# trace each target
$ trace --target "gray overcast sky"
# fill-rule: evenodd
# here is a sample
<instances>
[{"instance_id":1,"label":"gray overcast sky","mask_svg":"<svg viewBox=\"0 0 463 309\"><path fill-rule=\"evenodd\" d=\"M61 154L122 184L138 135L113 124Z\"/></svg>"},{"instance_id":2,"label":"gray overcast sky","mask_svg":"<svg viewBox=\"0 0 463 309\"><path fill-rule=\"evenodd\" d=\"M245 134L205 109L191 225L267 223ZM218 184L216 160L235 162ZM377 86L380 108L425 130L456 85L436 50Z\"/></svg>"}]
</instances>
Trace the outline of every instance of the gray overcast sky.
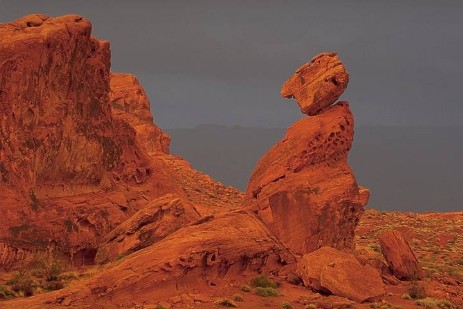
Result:
<instances>
[{"instance_id":1,"label":"gray overcast sky","mask_svg":"<svg viewBox=\"0 0 463 309\"><path fill-rule=\"evenodd\" d=\"M0 22L6 22L31 13L43 13L51 16L74 13L87 17L94 25L94 36L112 41L112 71L131 72L138 76L150 96L156 123L165 129L193 127L199 124L210 123L259 127L285 127L301 116L296 103L279 97L280 86L296 68L321 51L338 51L351 76L349 88L342 98L350 101L359 125L463 126L463 74L463 1L344 1L125 1L46 1L0 0Z\"/></svg>"}]
</instances>

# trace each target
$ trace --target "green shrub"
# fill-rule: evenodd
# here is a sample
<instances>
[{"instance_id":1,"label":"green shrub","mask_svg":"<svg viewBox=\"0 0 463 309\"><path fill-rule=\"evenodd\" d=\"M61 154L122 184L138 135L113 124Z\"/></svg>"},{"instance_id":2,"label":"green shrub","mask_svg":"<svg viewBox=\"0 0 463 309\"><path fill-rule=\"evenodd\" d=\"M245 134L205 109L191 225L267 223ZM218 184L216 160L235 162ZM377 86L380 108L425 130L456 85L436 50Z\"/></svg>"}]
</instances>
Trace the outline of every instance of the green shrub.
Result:
<instances>
[{"instance_id":1,"label":"green shrub","mask_svg":"<svg viewBox=\"0 0 463 309\"><path fill-rule=\"evenodd\" d=\"M33 275L39 278L44 278L47 282L56 281L60 281L60 275L63 271L64 268L62 263L56 255L52 253L42 253L36 255L30 263L29 262L28 268L32 270Z\"/></svg>"},{"instance_id":2,"label":"green shrub","mask_svg":"<svg viewBox=\"0 0 463 309\"><path fill-rule=\"evenodd\" d=\"M277 296L277 292L275 288L269 287L257 287L255 291L256 294L263 297L275 297Z\"/></svg>"},{"instance_id":3,"label":"green shrub","mask_svg":"<svg viewBox=\"0 0 463 309\"><path fill-rule=\"evenodd\" d=\"M249 292L251 291L251 287L248 285L244 285L241 287L241 291L245 292Z\"/></svg>"},{"instance_id":4,"label":"green shrub","mask_svg":"<svg viewBox=\"0 0 463 309\"><path fill-rule=\"evenodd\" d=\"M6 299L4 298L12 297L16 296L16 292L15 294L13 291L11 291L4 286L2 285L0 285L0 299Z\"/></svg>"},{"instance_id":5,"label":"green shrub","mask_svg":"<svg viewBox=\"0 0 463 309\"><path fill-rule=\"evenodd\" d=\"M281 309L293 309L292 305L289 303L285 302L281 304Z\"/></svg>"},{"instance_id":6,"label":"green shrub","mask_svg":"<svg viewBox=\"0 0 463 309\"><path fill-rule=\"evenodd\" d=\"M421 299L426 297L425 288L416 281L411 281L408 290L408 295L413 299Z\"/></svg>"},{"instance_id":7,"label":"green shrub","mask_svg":"<svg viewBox=\"0 0 463 309\"><path fill-rule=\"evenodd\" d=\"M228 299L222 299L217 301L216 300L215 304L226 307L237 307L236 303L235 303L232 301Z\"/></svg>"},{"instance_id":8,"label":"green shrub","mask_svg":"<svg viewBox=\"0 0 463 309\"><path fill-rule=\"evenodd\" d=\"M43 284L43 288L50 291L57 290L64 288L64 284L60 281L47 281Z\"/></svg>"},{"instance_id":9,"label":"green shrub","mask_svg":"<svg viewBox=\"0 0 463 309\"><path fill-rule=\"evenodd\" d=\"M273 289L277 288L277 283L269 279L268 277L264 276L258 276L251 280L251 285L254 287L269 288L273 288Z\"/></svg>"},{"instance_id":10,"label":"green shrub","mask_svg":"<svg viewBox=\"0 0 463 309\"><path fill-rule=\"evenodd\" d=\"M34 290L35 284L31 277L29 273L22 271L20 271L15 274L12 279L8 280L7 284L11 286L12 290L17 293L26 296L26 297L31 296L34 294Z\"/></svg>"},{"instance_id":11,"label":"green shrub","mask_svg":"<svg viewBox=\"0 0 463 309\"><path fill-rule=\"evenodd\" d=\"M233 300L240 302L242 302L244 300L242 296L239 294L234 294L233 296Z\"/></svg>"},{"instance_id":12,"label":"green shrub","mask_svg":"<svg viewBox=\"0 0 463 309\"><path fill-rule=\"evenodd\" d=\"M454 309L458 308L458 307L454 305L454 304L447 300L437 299L428 297L422 299L416 300L416 304L425 308L426 309Z\"/></svg>"}]
</instances>

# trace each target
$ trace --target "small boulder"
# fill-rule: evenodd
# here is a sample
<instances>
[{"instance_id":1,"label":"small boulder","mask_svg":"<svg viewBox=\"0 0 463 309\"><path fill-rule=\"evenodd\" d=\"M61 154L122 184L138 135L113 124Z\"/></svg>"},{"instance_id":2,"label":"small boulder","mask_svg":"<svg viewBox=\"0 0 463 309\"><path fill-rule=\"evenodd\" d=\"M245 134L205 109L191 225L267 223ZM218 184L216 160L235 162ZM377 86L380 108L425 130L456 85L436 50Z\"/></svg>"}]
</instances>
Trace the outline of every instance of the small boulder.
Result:
<instances>
[{"instance_id":1,"label":"small boulder","mask_svg":"<svg viewBox=\"0 0 463 309\"><path fill-rule=\"evenodd\" d=\"M389 230L382 233L379 237L380 246L385 259L395 277L402 280L413 280L422 279L424 275L423 271L420 266L416 257L407 241L401 232L394 230Z\"/></svg>"}]
</instances>

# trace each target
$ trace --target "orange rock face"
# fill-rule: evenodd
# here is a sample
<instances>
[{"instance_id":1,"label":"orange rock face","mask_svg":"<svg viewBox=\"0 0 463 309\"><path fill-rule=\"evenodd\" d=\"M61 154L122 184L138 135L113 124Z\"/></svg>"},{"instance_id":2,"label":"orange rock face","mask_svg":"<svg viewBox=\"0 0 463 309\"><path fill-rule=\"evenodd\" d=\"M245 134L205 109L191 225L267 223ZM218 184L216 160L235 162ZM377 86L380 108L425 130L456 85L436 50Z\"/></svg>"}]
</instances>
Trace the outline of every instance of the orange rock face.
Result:
<instances>
[{"instance_id":1,"label":"orange rock face","mask_svg":"<svg viewBox=\"0 0 463 309\"><path fill-rule=\"evenodd\" d=\"M347 161L347 156L353 142L354 119L347 102L339 102L317 114L297 121L288 129L284 138L267 152L259 161L251 177L246 191L245 206L254 209L280 240L294 252L300 254L311 252L323 246L330 246L340 249L353 248L354 230L363 211L363 206L368 202L369 190L359 187ZM300 72L305 72L307 80L331 73L332 67L318 65L306 70L299 70L291 80L296 79ZM326 102L332 103L332 93L327 93L319 98ZM290 86L292 82L287 82L283 87L282 93ZM313 59L336 56L323 54ZM338 63L335 67L343 65Z\"/></svg>"},{"instance_id":2,"label":"orange rock face","mask_svg":"<svg viewBox=\"0 0 463 309\"><path fill-rule=\"evenodd\" d=\"M148 98L136 78L129 74L110 73L110 42L98 40L91 36L91 25L88 20L77 15L50 18L44 15L30 15L10 23L0 25L0 207L0 239L5 244L1 249L0 267L8 268L20 265L31 252L55 246L77 265L92 263L101 240L105 235L147 205L150 201L168 193L176 195L188 202L197 203L203 214L212 213L213 209L206 209L203 205L241 204L241 193L216 182L209 177L192 169L190 165L180 158L168 155L169 137L153 124ZM230 193L226 198L219 197L218 191Z\"/></svg>"},{"instance_id":3,"label":"orange rock face","mask_svg":"<svg viewBox=\"0 0 463 309\"><path fill-rule=\"evenodd\" d=\"M308 115L315 115L324 108L334 103L346 89L349 80L349 76L343 64L338 57L336 53L321 53L315 57L309 62L297 69L294 75L285 82L281 90L282 97L286 98L290 98L294 97L301 109L301 112Z\"/></svg>"},{"instance_id":4,"label":"orange rock face","mask_svg":"<svg viewBox=\"0 0 463 309\"><path fill-rule=\"evenodd\" d=\"M137 139L147 153L151 155L160 152L169 153L169 149L170 137L159 129L153 122L153 117L150 108L150 102L144 90L141 86L137 78L131 74L112 73L110 79L111 92L110 93L110 98L113 114L116 118L120 118L130 124L136 130Z\"/></svg>"},{"instance_id":5,"label":"orange rock face","mask_svg":"<svg viewBox=\"0 0 463 309\"><path fill-rule=\"evenodd\" d=\"M389 230L382 233L379 237L380 244L383 255L387 262L393 273L398 279L409 280L415 280L423 278L424 274L419 264L417 259L408 243L401 232L394 230Z\"/></svg>"}]
</instances>

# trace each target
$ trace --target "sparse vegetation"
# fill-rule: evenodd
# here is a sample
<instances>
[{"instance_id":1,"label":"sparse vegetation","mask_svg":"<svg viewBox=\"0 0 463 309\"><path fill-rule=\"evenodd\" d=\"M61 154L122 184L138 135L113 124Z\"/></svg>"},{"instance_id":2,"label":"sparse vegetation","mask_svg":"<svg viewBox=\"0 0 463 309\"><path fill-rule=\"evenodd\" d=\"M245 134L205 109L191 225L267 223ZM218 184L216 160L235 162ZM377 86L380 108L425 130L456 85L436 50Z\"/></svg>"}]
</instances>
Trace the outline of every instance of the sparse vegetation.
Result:
<instances>
[{"instance_id":1,"label":"sparse vegetation","mask_svg":"<svg viewBox=\"0 0 463 309\"><path fill-rule=\"evenodd\" d=\"M239 294L234 294L233 296L233 300L240 302L244 301L243 297Z\"/></svg>"},{"instance_id":2,"label":"sparse vegetation","mask_svg":"<svg viewBox=\"0 0 463 309\"><path fill-rule=\"evenodd\" d=\"M424 287L416 281L411 281L408 290L408 295L413 299L421 299L426 298L426 293Z\"/></svg>"},{"instance_id":3,"label":"sparse vegetation","mask_svg":"<svg viewBox=\"0 0 463 309\"><path fill-rule=\"evenodd\" d=\"M290 303L286 302L285 302L281 304L281 309L293 309L293 307Z\"/></svg>"},{"instance_id":4,"label":"sparse vegetation","mask_svg":"<svg viewBox=\"0 0 463 309\"><path fill-rule=\"evenodd\" d=\"M411 300L413 298L408 294L404 294L400 297L403 299L407 300Z\"/></svg>"},{"instance_id":5,"label":"sparse vegetation","mask_svg":"<svg viewBox=\"0 0 463 309\"><path fill-rule=\"evenodd\" d=\"M251 281L251 285L254 287L268 288L272 288L274 289L278 287L277 283L269 279L268 277L264 276L260 276L253 278Z\"/></svg>"},{"instance_id":6,"label":"sparse vegetation","mask_svg":"<svg viewBox=\"0 0 463 309\"><path fill-rule=\"evenodd\" d=\"M13 291L20 295L27 297L32 296L34 293L35 282L33 281L31 276L29 272L24 271L20 271L20 272L15 273L13 277L9 280L7 281L7 285L10 285Z\"/></svg>"},{"instance_id":7,"label":"sparse vegetation","mask_svg":"<svg viewBox=\"0 0 463 309\"><path fill-rule=\"evenodd\" d=\"M218 300L214 303L216 304L224 307L237 307L237 304L231 300L229 299L220 299L222 300Z\"/></svg>"},{"instance_id":8,"label":"sparse vegetation","mask_svg":"<svg viewBox=\"0 0 463 309\"><path fill-rule=\"evenodd\" d=\"M382 301L384 302L378 303L374 303L370 305L371 308L376 309L403 309L403 307L402 306L394 305L388 302Z\"/></svg>"},{"instance_id":9,"label":"sparse vegetation","mask_svg":"<svg viewBox=\"0 0 463 309\"><path fill-rule=\"evenodd\" d=\"M167 308L161 305L158 305L154 308L157 309L167 309Z\"/></svg>"},{"instance_id":10,"label":"sparse vegetation","mask_svg":"<svg viewBox=\"0 0 463 309\"><path fill-rule=\"evenodd\" d=\"M2 285L0 285L0 299L4 299L10 297L12 297L17 296L15 295L17 294L10 290L6 287Z\"/></svg>"},{"instance_id":11,"label":"sparse vegetation","mask_svg":"<svg viewBox=\"0 0 463 309\"><path fill-rule=\"evenodd\" d=\"M416 304L425 308L426 309L458 309L462 308L461 306L457 306L452 303L448 300L438 299L428 297L422 299L416 300Z\"/></svg>"},{"instance_id":12,"label":"sparse vegetation","mask_svg":"<svg viewBox=\"0 0 463 309\"><path fill-rule=\"evenodd\" d=\"M316 304L308 304L304 306L304 309L316 309L318 308Z\"/></svg>"},{"instance_id":13,"label":"sparse vegetation","mask_svg":"<svg viewBox=\"0 0 463 309\"><path fill-rule=\"evenodd\" d=\"M260 296L263 297L276 297L278 294L275 288L269 287L258 287L255 289L255 293Z\"/></svg>"},{"instance_id":14,"label":"sparse vegetation","mask_svg":"<svg viewBox=\"0 0 463 309\"><path fill-rule=\"evenodd\" d=\"M241 291L245 292L249 292L251 291L251 287L248 285L244 285L241 287Z\"/></svg>"}]
</instances>

